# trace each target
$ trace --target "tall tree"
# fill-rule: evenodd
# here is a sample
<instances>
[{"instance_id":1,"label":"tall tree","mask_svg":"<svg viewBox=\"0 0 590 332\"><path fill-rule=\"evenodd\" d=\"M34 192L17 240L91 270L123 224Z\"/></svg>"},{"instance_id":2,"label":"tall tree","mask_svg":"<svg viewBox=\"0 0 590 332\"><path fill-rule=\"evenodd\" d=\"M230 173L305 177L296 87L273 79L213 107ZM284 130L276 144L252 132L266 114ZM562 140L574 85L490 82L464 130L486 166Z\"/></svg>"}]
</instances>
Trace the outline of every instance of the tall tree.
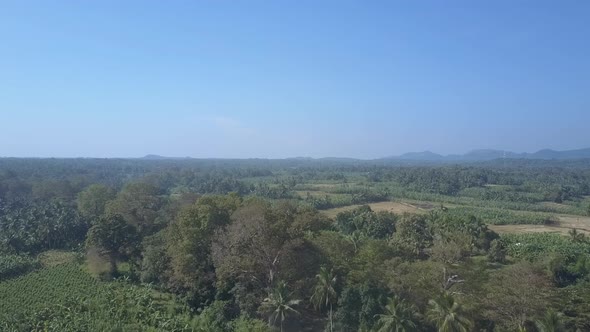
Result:
<instances>
[{"instance_id":1,"label":"tall tree","mask_svg":"<svg viewBox=\"0 0 590 332\"><path fill-rule=\"evenodd\" d=\"M487 285L486 289L487 297L480 299L485 308L483 311L484 315L489 319L496 322L498 327L506 330L514 330L520 325L524 325L526 321L539 316L545 311L549 303L553 293L552 283L545 270L532 264L525 262L519 262L493 272L490 277L494 281Z\"/></svg>"},{"instance_id":2,"label":"tall tree","mask_svg":"<svg viewBox=\"0 0 590 332\"><path fill-rule=\"evenodd\" d=\"M218 280L222 281L231 279L245 281L255 281L260 289L269 288L279 279L286 280L290 282L315 274L317 263L310 262L314 255L308 244L304 239L304 235L309 232L314 232L318 226L319 213L315 211L311 212L299 206L291 204L278 204L273 206L266 202L258 200L251 200L235 211L231 217L232 222L223 229L217 232L212 244L212 256Z\"/></svg>"},{"instance_id":3,"label":"tall tree","mask_svg":"<svg viewBox=\"0 0 590 332\"><path fill-rule=\"evenodd\" d=\"M117 274L117 260L124 259L133 256L137 248L139 241L138 234L134 226L128 224L122 216L118 215L110 215L101 217L96 224L89 229L86 242L88 247L94 247L98 250L100 255L106 257L110 264L110 271L112 275Z\"/></svg>"},{"instance_id":4,"label":"tall tree","mask_svg":"<svg viewBox=\"0 0 590 332\"><path fill-rule=\"evenodd\" d=\"M235 194L225 196L205 196L201 198L194 204L183 209L166 230L165 240L167 253L170 258L170 286L174 291L184 293L189 298L192 305L198 307L205 305L215 296L215 273L211 256L211 242L215 231L230 222L230 216L238 207L241 203L241 198Z\"/></svg>"},{"instance_id":5,"label":"tall tree","mask_svg":"<svg viewBox=\"0 0 590 332\"><path fill-rule=\"evenodd\" d=\"M333 304L337 299L337 294L335 290L337 279L332 269L329 270L325 267L321 267L320 272L316 275L317 283L315 287L312 294L311 301L318 310L329 307L329 311L330 331L333 331Z\"/></svg>"},{"instance_id":6,"label":"tall tree","mask_svg":"<svg viewBox=\"0 0 590 332\"><path fill-rule=\"evenodd\" d=\"M473 324L468 318L464 309L455 299L450 293L443 293L442 295L435 299L429 301L429 305L427 315L428 320L435 324L439 332L468 332L472 328Z\"/></svg>"},{"instance_id":7,"label":"tall tree","mask_svg":"<svg viewBox=\"0 0 590 332\"><path fill-rule=\"evenodd\" d=\"M408 256L422 256L424 253L424 249L432 245L432 236L427 224L427 217L422 215L416 215L404 214L397 222L396 227L396 231L393 235L391 242L404 251L405 251Z\"/></svg>"},{"instance_id":8,"label":"tall tree","mask_svg":"<svg viewBox=\"0 0 590 332\"><path fill-rule=\"evenodd\" d=\"M385 308L385 313L377 315L378 319L377 325L378 327L378 332L408 332L417 330L416 320L417 316L417 312L413 305L402 299L397 296L393 296L389 298Z\"/></svg>"},{"instance_id":9,"label":"tall tree","mask_svg":"<svg viewBox=\"0 0 590 332\"><path fill-rule=\"evenodd\" d=\"M152 184L144 182L134 182L126 185L118 195L115 200L109 202L106 207L107 214L118 214L124 217L127 222L136 227L140 234L145 235L151 234L159 228L157 224L158 213L164 204L164 201L160 195L160 189Z\"/></svg>"},{"instance_id":10,"label":"tall tree","mask_svg":"<svg viewBox=\"0 0 590 332\"><path fill-rule=\"evenodd\" d=\"M283 324L287 316L291 314L300 314L294 307L300 303L300 300L295 299L291 299L292 293L288 289L287 284L283 281L279 281L275 287L271 291L268 297L265 298L261 306L261 311L265 313L269 314L269 325L274 326L280 318L280 330L283 331Z\"/></svg>"},{"instance_id":11,"label":"tall tree","mask_svg":"<svg viewBox=\"0 0 590 332\"><path fill-rule=\"evenodd\" d=\"M77 203L79 212L85 217L96 218L103 214L107 203L107 202L115 198L115 192L110 188L101 184L92 184L83 191L78 194Z\"/></svg>"}]
</instances>

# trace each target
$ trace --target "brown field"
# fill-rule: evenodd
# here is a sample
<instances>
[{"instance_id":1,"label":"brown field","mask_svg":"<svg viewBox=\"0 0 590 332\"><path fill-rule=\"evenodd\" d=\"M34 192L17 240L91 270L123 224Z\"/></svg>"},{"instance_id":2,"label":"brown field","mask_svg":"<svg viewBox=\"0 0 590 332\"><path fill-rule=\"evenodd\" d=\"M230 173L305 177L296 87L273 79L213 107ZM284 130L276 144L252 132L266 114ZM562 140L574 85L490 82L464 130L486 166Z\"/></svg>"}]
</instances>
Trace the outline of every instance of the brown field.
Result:
<instances>
[{"instance_id":1,"label":"brown field","mask_svg":"<svg viewBox=\"0 0 590 332\"><path fill-rule=\"evenodd\" d=\"M368 203L372 210L377 212L382 211L387 211L392 212L397 214L408 213L422 213L425 211L411 204L400 202L394 202L388 201L386 202ZM331 217L336 217L338 213L351 210L358 207L363 206L360 204L358 205L353 205L342 207L324 210L324 213Z\"/></svg>"},{"instance_id":2,"label":"brown field","mask_svg":"<svg viewBox=\"0 0 590 332\"><path fill-rule=\"evenodd\" d=\"M573 215L558 215L559 222L554 225L489 225L488 227L498 233L538 233L543 232L560 233L566 235L571 229L575 228L583 233L590 234L590 217L577 216Z\"/></svg>"}]
</instances>

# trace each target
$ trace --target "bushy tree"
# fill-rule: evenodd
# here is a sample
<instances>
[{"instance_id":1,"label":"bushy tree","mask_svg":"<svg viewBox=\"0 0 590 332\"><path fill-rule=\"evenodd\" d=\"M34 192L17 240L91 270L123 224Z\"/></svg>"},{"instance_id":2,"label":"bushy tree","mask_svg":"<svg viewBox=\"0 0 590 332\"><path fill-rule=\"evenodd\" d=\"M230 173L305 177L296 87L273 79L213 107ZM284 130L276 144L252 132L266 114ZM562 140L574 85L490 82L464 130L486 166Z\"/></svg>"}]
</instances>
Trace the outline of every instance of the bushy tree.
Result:
<instances>
[{"instance_id":1,"label":"bushy tree","mask_svg":"<svg viewBox=\"0 0 590 332\"><path fill-rule=\"evenodd\" d=\"M78 194L77 203L78 209L83 216L95 219L104 213L106 204L115 197L115 191L107 186L100 184L92 184L83 191Z\"/></svg>"},{"instance_id":2,"label":"bushy tree","mask_svg":"<svg viewBox=\"0 0 590 332\"><path fill-rule=\"evenodd\" d=\"M108 202L105 209L107 214L116 214L120 215L130 224L136 227L138 231L142 236L149 235L163 227L163 225L158 224L158 214L165 202L161 196L159 188L146 182L133 182L126 185L114 200Z\"/></svg>"},{"instance_id":3,"label":"bushy tree","mask_svg":"<svg viewBox=\"0 0 590 332\"><path fill-rule=\"evenodd\" d=\"M301 213L300 207L291 203L277 205L273 206L263 201L255 200L246 203L233 213L231 223L216 233L212 248L212 256L219 283L236 282L256 283L260 289L265 289L273 285L276 280L283 279L294 285L303 278L313 278L318 268L318 262L314 261L315 253L310 243L305 238L306 234L315 230L314 219L310 217L316 214ZM303 216L307 221L300 220Z\"/></svg>"},{"instance_id":4,"label":"bushy tree","mask_svg":"<svg viewBox=\"0 0 590 332\"><path fill-rule=\"evenodd\" d=\"M502 242L498 240L493 240L488 251L487 256L489 261L492 262L500 263L504 263L506 258L506 250Z\"/></svg>"},{"instance_id":5,"label":"bushy tree","mask_svg":"<svg viewBox=\"0 0 590 332\"><path fill-rule=\"evenodd\" d=\"M339 213L336 218L336 227L343 233L349 235L355 233L360 233L369 237L381 239L388 238L395 231L395 224L397 217L392 213L383 211L378 213L372 211L368 205L364 205L351 211L347 211Z\"/></svg>"},{"instance_id":6,"label":"bushy tree","mask_svg":"<svg viewBox=\"0 0 590 332\"><path fill-rule=\"evenodd\" d=\"M112 276L117 273L117 261L131 257L136 255L138 249L139 237L137 232L134 226L128 224L122 216L118 215L110 215L102 217L89 229L86 242L88 247L93 247L97 249L101 255L107 258L110 264L110 271Z\"/></svg>"},{"instance_id":7,"label":"bushy tree","mask_svg":"<svg viewBox=\"0 0 590 332\"><path fill-rule=\"evenodd\" d=\"M393 235L392 239L392 243L405 253L409 257L419 257L424 255L424 250L432 245L432 235L427 223L427 217L422 215L418 215L404 214L397 222L396 227L396 231Z\"/></svg>"},{"instance_id":8,"label":"bushy tree","mask_svg":"<svg viewBox=\"0 0 590 332\"><path fill-rule=\"evenodd\" d=\"M552 294L551 283L545 271L539 267L526 262L519 262L497 271L490 275L490 281L486 290L486 297L482 299L484 303L484 316L495 322L498 327L506 329L515 329L530 320L541 315L547 307Z\"/></svg>"},{"instance_id":9,"label":"bushy tree","mask_svg":"<svg viewBox=\"0 0 590 332\"><path fill-rule=\"evenodd\" d=\"M431 258L434 260L449 264L454 264L463 261L471 255L472 251L472 240L470 236L462 232L451 232L447 233L441 234L435 238L431 251Z\"/></svg>"},{"instance_id":10,"label":"bushy tree","mask_svg":"<svg viewBox=\"0 0 590 332\"><path fill-rule=\"evenodd\" d=\"M211 244L215 231L230 223L230 216L238 207L241 203L241 198L235 194L226 196L205 196L201 198L194 204L184 209L167 229L164 238L166 245L166 253L170 258L170 288L176 292L188 295L191 304L196 307L202 307L212 300L215 294L215 272L211 255Z\"/></svg>"}]
</instances>

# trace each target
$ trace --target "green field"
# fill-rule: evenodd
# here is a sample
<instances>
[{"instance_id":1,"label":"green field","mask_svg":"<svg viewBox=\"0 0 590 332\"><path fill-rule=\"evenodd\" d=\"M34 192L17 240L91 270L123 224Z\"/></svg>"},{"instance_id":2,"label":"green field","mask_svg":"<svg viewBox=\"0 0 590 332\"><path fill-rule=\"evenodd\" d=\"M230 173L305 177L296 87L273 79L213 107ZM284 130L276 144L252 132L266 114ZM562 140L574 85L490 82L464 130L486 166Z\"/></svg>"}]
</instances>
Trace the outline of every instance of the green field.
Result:
<instances>
[{"instance_id":1,"label":"green field","mask_svg":"<svg viewBox=\"0 0 590 332\"><path fill-rule=\"evenodd\" d=\"M181 330L188 320L182 314L172 317L171 312L176 311L173 297L156 292L149 288L130 285L122 281L106 283L99 281L93 276L84 271L81 266L74 262L70 262L38 270L0 283L0 327L2 331L94 331L122 329L126 331L144 331L150 328L158 330L167 330L166 325L172 330Z\"/></svg>"}]
</instances>

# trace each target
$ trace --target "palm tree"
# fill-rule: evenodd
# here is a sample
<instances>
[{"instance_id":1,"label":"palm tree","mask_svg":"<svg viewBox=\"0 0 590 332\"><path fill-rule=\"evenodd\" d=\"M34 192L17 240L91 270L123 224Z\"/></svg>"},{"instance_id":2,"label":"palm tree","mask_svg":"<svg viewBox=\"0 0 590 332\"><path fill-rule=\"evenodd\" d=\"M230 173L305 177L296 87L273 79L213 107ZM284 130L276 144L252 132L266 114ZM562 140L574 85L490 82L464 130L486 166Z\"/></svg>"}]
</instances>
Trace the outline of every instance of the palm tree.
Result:
<instances>
[{"instance_id":1,"label":"palm tree","mask_svg":"<svg viewBox=\"0 0 590 332\"><path fill-rule=\"evenodd\" d=\"M393 296L388 299L388 303L385 307L385 314L376 315L378 318L377 326L379 327L378 332L403 332L416 331L416 325L415 321L417 314L414 306L397 296Z\"/></svg>"},{"instance_id":2,"label":"palm tree","mask_svg":"<svg viewBox=\"0 0 590 332\"><path fill-rule=\"evenodd\" d=\"M451 294L444 292L439 298L429 301L429 308L427 312L427 317L431 322L435 324L439 332L468 332L474 324L467 318L463 307L457 302Z\"/></svg>"},{"instance_id":3,"label":"palm tree","mask_svg":"<svg viewBox=\"0 0 590 332\"><path fill-rule=\"evenodd\" d=\"M364 234L360 231L359 230L355 230L350 234L346 236L347 240L352 244L354 248L354 252L357 253L361 244L364 240L365 238Z\"/></svg>"},{"instance_id":4,"label":"palm tree","mask_svg":"<svg viewBox=\"0 0 590 332\"><path fill-rule=\"evenodd\" d=\"M540 332L557 332L564 331L563 323L561 318L562 314L552 310L548 310L542 319L536 321L536 326Z\"/></svg>"},{"instance_id":5,"label":"palm tree","mask_svg":"<svg viewBox=\"0 0 590 332\"><path fill-rule=\"evenodd\" d=\"M310 300L314 305L316 309L320 310L324 307L329 307L330 332L333 330L333 303L336 299L337 295L335 289L337 278L331 269L329 270L325 267L320 267L320 273L316 275L317 280L318 280L316 285L314 288L313 294Z\"/></svg>"},{"instance_id":6,"label":"palm tree","mask_svg":"<svg viewBox=\"0 0 590 332\"><path fill-rule=\"evenodd\" d=\"M573 242L584 242L585 240L585 234L583 233L578 232L576 228L574 228L568 232L569 235Z\"/></svg>"},{"instance_id":7,"label":"palm tree","mask_svg":"<svg viewBox=\"0 0 590 332\"><path fill-rule=\"evenodd\" d=\"M288 290L286 282L280 280L277 285L270 293L268 297L263 300L262 306L262 310L266 312L270 312L269 321L269 325L276 325L276 321L280 318L280 331L283 332L283 323L287 316L291 313L299 314L299 312L292 307L299 304L301 300L289 299L293 295Z\"/></svg>"}]
</instances>

